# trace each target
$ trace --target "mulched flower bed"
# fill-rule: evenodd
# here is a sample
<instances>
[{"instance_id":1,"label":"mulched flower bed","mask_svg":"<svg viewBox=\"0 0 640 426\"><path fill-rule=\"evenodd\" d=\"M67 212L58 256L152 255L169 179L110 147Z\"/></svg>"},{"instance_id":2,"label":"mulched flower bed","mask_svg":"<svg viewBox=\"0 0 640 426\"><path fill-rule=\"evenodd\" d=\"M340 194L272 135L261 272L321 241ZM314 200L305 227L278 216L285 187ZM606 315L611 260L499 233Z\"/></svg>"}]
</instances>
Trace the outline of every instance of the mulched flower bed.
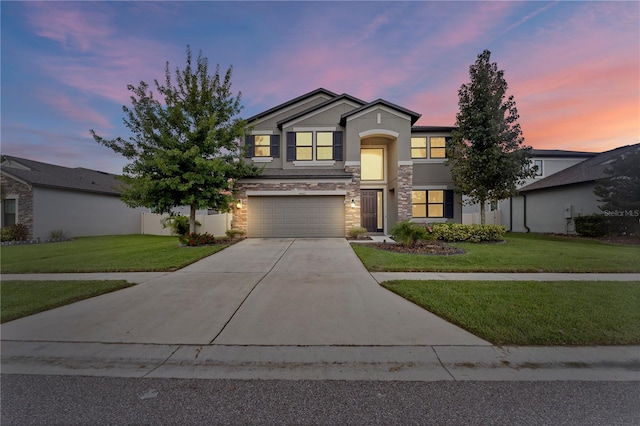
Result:
<instances>
[{"instance_id":1,"label":"mulched flower bed","mask_svg":"<svg viewBox=\"0 0 640 426\"><path fill-rule=\"evenodd\" d=\"M385 243L378 243L366 244L369 246L379 249L393 252L409 254L432 255L453 255L466 253L462 249L450 246L446 243L439 241L417 241L413 247L405 247L399 244Z\"/></svg>"}]
</instances>

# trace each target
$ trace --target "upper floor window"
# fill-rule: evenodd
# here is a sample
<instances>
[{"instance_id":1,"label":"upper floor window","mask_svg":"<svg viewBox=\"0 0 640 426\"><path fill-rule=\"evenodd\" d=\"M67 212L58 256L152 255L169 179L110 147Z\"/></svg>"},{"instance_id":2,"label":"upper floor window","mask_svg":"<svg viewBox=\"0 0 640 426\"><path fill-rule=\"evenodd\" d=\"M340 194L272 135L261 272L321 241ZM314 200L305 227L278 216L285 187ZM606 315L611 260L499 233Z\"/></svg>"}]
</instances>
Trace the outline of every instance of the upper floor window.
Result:
<instances>
[{"instance_id":1,"label":"upper floor window","mask_svg":"<svg viewBox=\"0 0 640 426\"><path fill-rule=\"evenodd\" d=\"M297 132L287 132L287 161L342 161L343 157L343 131L299 131Z\"/></svg>"},{"instance_id":2,"label":"upper floor window","mask_svg":"<svg viewBox=\"0 0 640 426\"><path fill-rule=\"evenodd\" d=\"M537 177L543 176L543 160L534 160L535 174L536 178Z\"/></svg>"},{"instance_id":3,"label":"upper floor window","mask_svg":"<svg viewBox=\"0 0 640 426\"><path fill-rule=\"evenodd\" d=\"M255 148L254 157L271 157L271 146L270 135L254 135L254 144Z\"/></svg>"},{"instance_id":4,"label":"upper floor window","mask_svg":"<svg viewBox=\"0 0 640 426\"><path fill-rule=\"evenodd\" d=\"M297 132L295 134L296 160L313 160L313 142L312 138L313 134L312 132Z\"/></svg>"},{"instance_id":5,"label":"upper floor window","mask_svg":"<svg viewBox=\"0 0 640 426\"><path fill-rule=\"evenodd\" d=\"M446 139L448 138L442 137L430 137L430 158L446 158Z\"/></svg>"},{"instance_id":6,"label":"upper floor window","mask_svg":"<svg viewBox=\"0 0 640 426\"><path fill-rule=\"evenodd\" d=\"M280 158L280 135L268 134L256 134L254 135L247 135L245 139L246 154L244 155L248 158Z\"/></svg>"},{"instance_id":7,"label":"upper floor window","mask_svg":"<svg viewBox=\"0 0 640 426\"><path fill-rule=\"evenodd\" d=\"M380 181L384 180L384 148L361 148L361 181L367 181L371 180Z\"/></svg>"},{"instance_id":8,"label":"upper floor window","mask_svg":"<svg viewBox=\"0 0 640 426\"><path fill-rule=\"evenodd\" d=\"M450 137L411 137L411 158L418 159L442 159L446 158L446 145Z\"/></svg>"},{"instance_id":9,"label":"upper floor window","mask_svg":"<svg viewBox=\"0 0 640 426\"><path fill-rule=\"evenodd\" d=\"M316 132L316 160L333 160L333 132Z\"/></svg>"}]
</instances>

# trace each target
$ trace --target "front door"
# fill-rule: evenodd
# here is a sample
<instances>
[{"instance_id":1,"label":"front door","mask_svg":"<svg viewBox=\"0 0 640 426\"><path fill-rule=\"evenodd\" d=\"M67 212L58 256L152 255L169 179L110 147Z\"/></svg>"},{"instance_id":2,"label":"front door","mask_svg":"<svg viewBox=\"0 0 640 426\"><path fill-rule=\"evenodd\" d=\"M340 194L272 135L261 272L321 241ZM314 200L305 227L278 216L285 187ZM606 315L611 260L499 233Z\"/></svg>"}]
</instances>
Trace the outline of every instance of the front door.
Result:
<instances>
[{"instance_id":1,"label":"front door","mask_svg":"<svg viewBox=\"0 0 640 426\"><path fill-rule=\"evenodd\" d=\"M383 232L382 219L382 190L361 190L361 223L364 228L366 228L368 232Z\"/></svg>"}]
</instances>

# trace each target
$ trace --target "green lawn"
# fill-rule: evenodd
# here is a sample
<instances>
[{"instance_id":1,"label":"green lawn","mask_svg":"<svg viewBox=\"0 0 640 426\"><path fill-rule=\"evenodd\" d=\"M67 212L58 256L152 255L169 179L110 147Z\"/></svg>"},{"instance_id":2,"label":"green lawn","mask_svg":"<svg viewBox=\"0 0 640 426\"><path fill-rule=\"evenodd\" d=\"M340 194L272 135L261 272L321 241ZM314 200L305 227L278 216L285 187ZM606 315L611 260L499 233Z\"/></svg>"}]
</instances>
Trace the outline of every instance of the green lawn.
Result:
<instances>
[{"instance_id":1,"label":"green lawn","mask_svg":"<svg viewBox=\"0 0 640 426\"><path fill-rule=\"evenodd\" d=\"M67 242L13 246L4 246L0 249L1 257L1 270L2 274L17 273L36 273L142 271L167 271L176 270L223 249L224 245L216 246L180 247L177 237L142 235L126 235L118 236L82 237Z\"/></svg>"},{"instance_id":2,"label":"green lawn","mask_svg":"<svg viewBox=\"0 0 640 426\"><path fill-rule=\"evenodd\" d=\"M383 286L441 317L496 345L636 345L640 343L640 281L627 282L577 281L547 282L521 281L498 282L478 281L415 281L404 280L383 282Z\"/></svg>"},{"instance_id":3,"label":"green lawn","mask_svg":"<svg viewBox=\"0 0 640 426\"><path fill-rule=\"evenodd\" d=\"M122 289L134 285L119 279L118 281L3 281L0 285L0 297L1 319L2 323L47 310L106 293Z\"/></svg>"},{"instance_id":4,"label":"green lawn","mask_svg":"<svg viewBox=\"0 0 640 426\"><path fill-rule=\"evenodd\" d=\"M474 271L483 272L640 272L640 246L613 245L594 240L534 234L509 233L505 238L507 243L488 244L456 243L452 244L465 250L464 254L445 256L436 256L394 253L369 247L365 244L352 244L354 250L368 269L374 271L470 272Z\"/></svg>"}]
</instances>

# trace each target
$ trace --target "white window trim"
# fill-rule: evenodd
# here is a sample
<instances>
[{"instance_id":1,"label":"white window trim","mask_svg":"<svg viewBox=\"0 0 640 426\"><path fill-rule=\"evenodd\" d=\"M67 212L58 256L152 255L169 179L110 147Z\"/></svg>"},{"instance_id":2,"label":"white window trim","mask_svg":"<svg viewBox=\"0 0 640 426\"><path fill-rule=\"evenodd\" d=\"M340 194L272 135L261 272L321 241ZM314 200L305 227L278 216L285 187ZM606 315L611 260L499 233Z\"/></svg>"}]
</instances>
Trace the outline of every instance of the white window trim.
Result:
<instances>
[{"instance_id":1,"label":"white window trim","mask_svg":"<svg viewBox=\"0 0 640 426\"><path fill-rule=\"evenodd\" d=\"M275 133L271 130L252 130L251 135L272 135Z\"/></svg>"},{"instance_id":2,"label":"white window trim","mask_svg":"<svg viewBox=\"0 0 640 426\"><path fill-rule=\"evenodd\" d=\"M321 167L334 166L336 162L335 160L296 160L292 162L295 167L303 167L307 166L314 167Z\"/></svg>"},{"instance_id":3,"label":"white window trim","mask_svg":"<svg viewBox=\"0 0 640 426\"><path fill-rule=\"evenodd\" d=\"M273 157L252 157L251 160L255 163L269 163L273 161Z\"/></svg>"}]
</instances>

